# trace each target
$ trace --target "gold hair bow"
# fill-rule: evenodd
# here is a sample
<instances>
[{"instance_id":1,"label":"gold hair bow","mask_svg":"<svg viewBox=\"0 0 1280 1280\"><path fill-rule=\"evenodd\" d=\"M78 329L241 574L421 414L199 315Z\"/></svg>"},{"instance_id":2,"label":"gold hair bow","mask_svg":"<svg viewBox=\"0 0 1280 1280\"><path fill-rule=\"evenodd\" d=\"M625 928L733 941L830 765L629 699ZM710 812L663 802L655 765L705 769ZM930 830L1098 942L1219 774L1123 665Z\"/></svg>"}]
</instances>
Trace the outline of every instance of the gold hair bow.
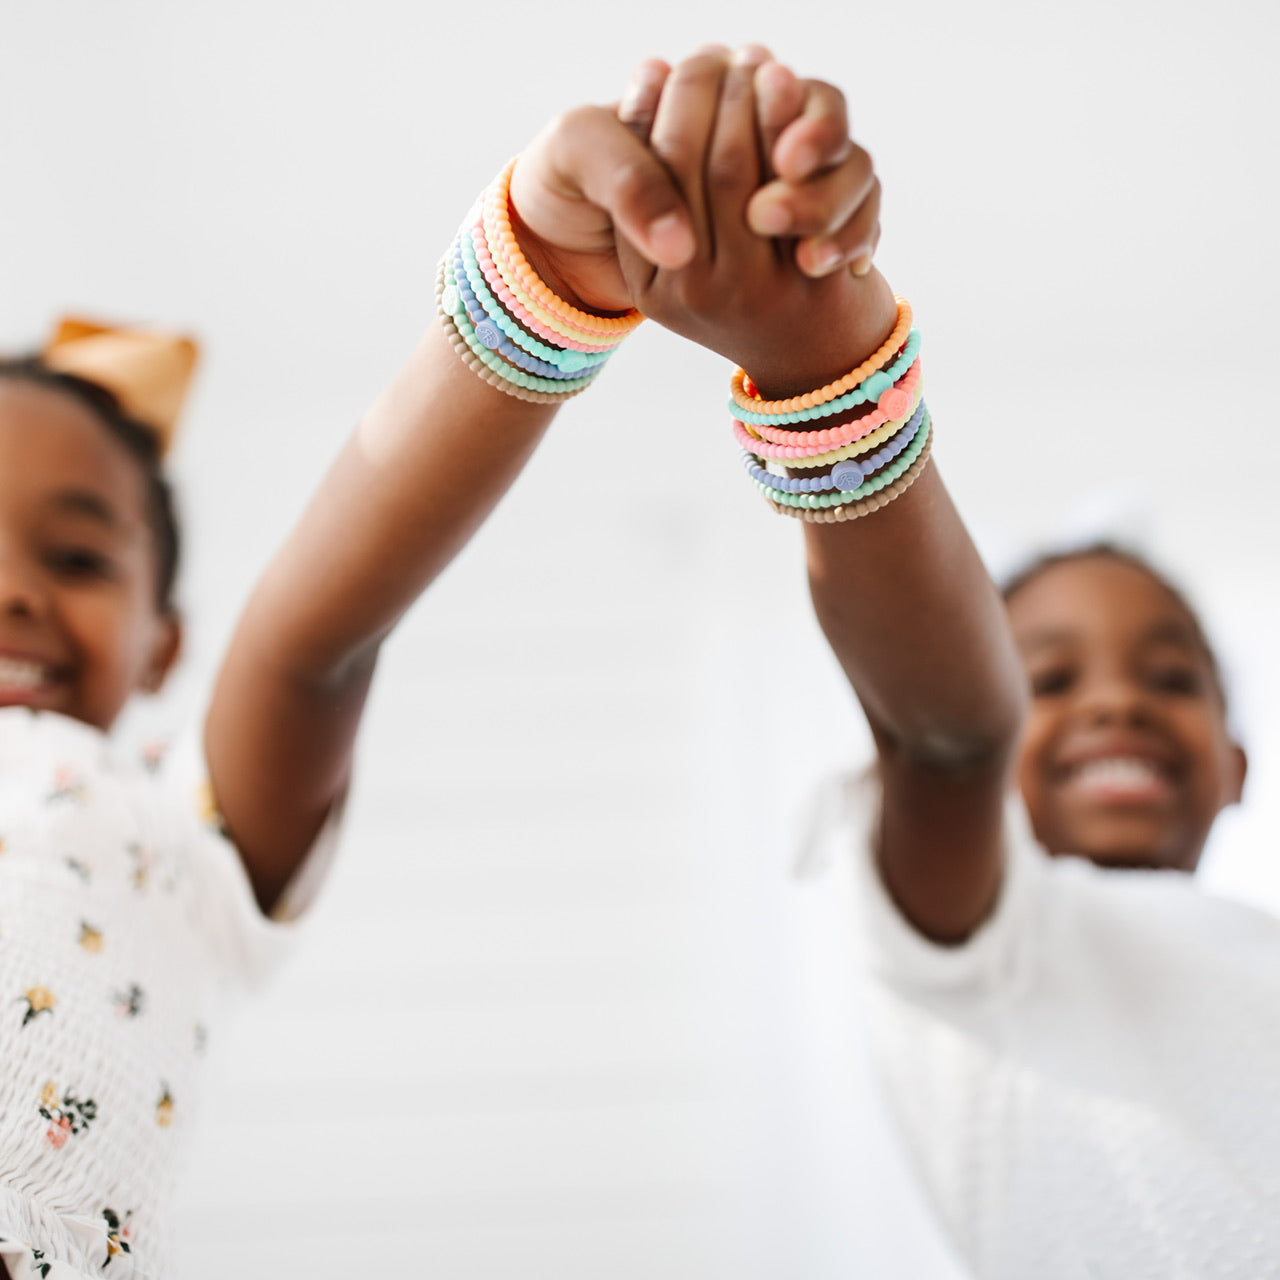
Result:
<instances>
[{"instance_id":1,"label":"gold hair bow","mask_svg":"<svg viewBox=\"0 0 1280 1280\"><path fill-rule=\"evenodd\" d=\"M73 316L60 319L41 356L53 370L74 374L105 387L116 396L125 412L152 428L159 436L162 452L167 453L173 443L176 425L198 357L198 346L190 337L141 328L112 327Z\"/></svg>"}]
</instances>

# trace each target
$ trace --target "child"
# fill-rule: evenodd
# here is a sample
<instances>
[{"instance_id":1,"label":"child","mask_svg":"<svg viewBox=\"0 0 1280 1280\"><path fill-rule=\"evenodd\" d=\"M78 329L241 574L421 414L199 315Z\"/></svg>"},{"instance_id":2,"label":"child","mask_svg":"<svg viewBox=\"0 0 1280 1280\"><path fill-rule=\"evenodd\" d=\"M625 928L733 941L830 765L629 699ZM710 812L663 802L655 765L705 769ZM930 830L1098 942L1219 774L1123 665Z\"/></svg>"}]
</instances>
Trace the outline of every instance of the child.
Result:
<instances>
[{"instance_id":1,"label":"child","mask_svg":"<svg viewBox=\"0 0 1280 1280\"><path fill-rule=\"evenodd\" d=\"M475 253L512 258L511 245L460 238L447 264L469 268L443 292L447 306L401 374L371 408L252 595L221 667L202 731L203 754L217 818L209 824L166 771L132 767L108 733L134 694L159 688L178 656L182 630L171 597L178 543L155 430L172 410L120 373L120 346L136 354L137 334L79 334L117 347L115 356L68 361L67 353L0 366L0 1043L0 1259L11 1275L57 1280L95 1275L171 1276L168 1205L208 1024L223 990L260 975L280 947L280 921L297 914L350 775L353 743L382 640L485 516L523 465L564 397L588 385L643 295L696 275L673 271L693 257L707 207L696 185L682 195L656 153L604 108L563 116L520 161L517 210L491 199L485 214L511 218L545 276L593 313L587 315L539 293L527 330L482 328L484 360L475 343ZM699 153L715 114L725 59L719 51L690 60L675 72L653 123L655 145ZM829 96L818 98L781 143L813 146L822 165L846 142ZM624 114L636 130L655 103L665 68L648 68ZM735 89L737 145L753 112L750 59L727 74ZM615 225L632 241L625 274L613 242ZM511 297L530 284L527 273L510 282ZM651 274L647 289L632 287L642 267Z\"/></svg>"},{"instance_id":2,"label":"child","mask_svg":"<svg viewBox=\"0 0 1280 1280\"><path fill-rule=\"evenodd\" d=\"M1197 619L1177 592L1140 560L1103 547L1051 560L1018 577L1001 603L928 458L928 416L909 380L910 340L875 274L808 279L745 232L797 233L829 209L761 181L749 148L732 153L726 121L737 113L726 87L708 155L707 243L697 287L643 294L645 313L740 362L751 376L734 384L736 427L752 475L779 513L802 516L817 617L867 715L878 755L874 774L845 784L838 838L858 852L873 1043L893 1112L938 1213L966 1261L983 1277L1280 1276L1280 1022L1280 925L1262 912L1200 894L1190 878L1217 812L1241 797L1246 759L1228 729L1221 680ZM883 450L857 452L874 421L916 405L918 459L896 474ZM803 732L805 708L779 715L775 696L768 705L782 732ZM697 188L688 156L671 162ZM897 403L878 373L899 375ZM1011 774L1020 785L1021 803L1006 800Z\"/></svg>"},{"instance_id":3,"label":"child","mask_svg":"<svg viewBox=\"0 0 1280 1280\"><path fill-rule=\"evenodd\" d=\"M803 518L812 593L820 622L868 717L878 756L873 776L846 785L841 840L855 848L865 917L873 1042L894 1113L940 1217L968 1263L983 1277L1280 1276L1280 1022L1280 924L1261 912L1199 893L1190 878L1217 812L1240 798L1246 759L1228 731L1222 686L1197 619L1177 592L1140 560L1101 547L1034 566L999 599L928 458L929 415L920 398L909 320L867 263L876 238L876 191L862 165L796 185L766 181L759 153L790 177L790 138L770 131L788 76L769 66L756 76L764 144L758 151L729 69L704 149L671 145L662 132L666 105L698 93L685 76L662 92L650 136L695 209L700 248L681 273L632 272L632 297L646 314L737 361L751 376L734 378L734 416L750 473L779 513ZM863 200L842 235L809 240L795 259L812 273L855 257L854 269L808 278L762 236L812 233L816 222L841 220ZM805 707L789 720L772 697L767 712L784 733L803 732ZM1006 800L1011 773L1020 784L1021 804Z\"/></svg>"}]
</instances>

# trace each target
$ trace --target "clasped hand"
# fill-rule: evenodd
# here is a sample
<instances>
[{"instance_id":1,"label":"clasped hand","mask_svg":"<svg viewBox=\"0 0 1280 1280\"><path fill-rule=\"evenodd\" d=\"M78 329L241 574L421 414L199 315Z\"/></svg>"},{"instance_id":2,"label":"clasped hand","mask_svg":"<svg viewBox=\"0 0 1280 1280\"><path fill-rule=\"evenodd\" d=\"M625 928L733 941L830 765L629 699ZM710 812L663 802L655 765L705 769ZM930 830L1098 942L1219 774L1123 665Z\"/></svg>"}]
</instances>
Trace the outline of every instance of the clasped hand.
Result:
<instances>
[{"instance_id":1,"label":"clasped hand","mask_svg":"<svg viewBox=\"0 0 1280 1280\"><path fill-rule=\"evenodd\" d=\"M511 182L513 220L520 243L548 284L568 300L591 311L620 311L630 307L749 369L762 389L782 395L848 368L893 325L894 307L887 287L870 265L879 237L880 188L869 154L850 139L844 96L830 84L799 78L758 45L731 51L713 45L672 66L656 60L641 64L618 105L578 107L554 120L521 155Z\"/></svg>"}]
</instances>

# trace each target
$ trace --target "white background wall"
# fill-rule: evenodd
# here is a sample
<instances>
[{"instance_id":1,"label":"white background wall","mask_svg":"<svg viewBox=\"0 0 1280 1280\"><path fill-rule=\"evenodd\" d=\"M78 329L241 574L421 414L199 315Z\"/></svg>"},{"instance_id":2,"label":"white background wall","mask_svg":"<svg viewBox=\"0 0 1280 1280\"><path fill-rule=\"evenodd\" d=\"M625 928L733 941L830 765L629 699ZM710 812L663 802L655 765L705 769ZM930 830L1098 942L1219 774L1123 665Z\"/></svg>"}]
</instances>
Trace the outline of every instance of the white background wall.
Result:
<instances>
[{"instance_id":1,"label":"white background wall","mask_svg":"<svg viewBox=\"0 0 1280 1280\"><path fill-rule=\"evenodd\" d=\"M346 432L429 320L432 265L475 190L558 108L615 95L640 55L679 56L704 39L765 39L800 68L841 83L886 184L884 270L914 302L924 333L940 465L994 561L1098 521L1140 531L1205 604L1243 691L1236 699L1255 765L1246 809L1222 822L1205 875L1216 886L1280 908L1275 670L1278 423L1271 398L1277 334L1275 8L1264 0L873 5L654 0L637 7L490 0L485 4L44 0L0 5L0 347L30 347L61 309L196 328L208 350L176 463L191 535L184 597L195 622L187 670L167 701L133 722L139 732L193 710L250 582ZM866 1087L840 938L840 896L833 883L797 887L786 875L798 802L811 780L857 754L862 732L806 611L796 529L771 519L743 482L724 423L722 364L653 330L635 337L593 394L573 404L507 504L392 641L370 714L344 858L287 974L222 1037L204 1133L182 1201L191 1280L238 1276L653 1277L748 1280L949 1274ZM779 721L760 712L762 693L791 708Z\"/></svg>"}]
</instances>

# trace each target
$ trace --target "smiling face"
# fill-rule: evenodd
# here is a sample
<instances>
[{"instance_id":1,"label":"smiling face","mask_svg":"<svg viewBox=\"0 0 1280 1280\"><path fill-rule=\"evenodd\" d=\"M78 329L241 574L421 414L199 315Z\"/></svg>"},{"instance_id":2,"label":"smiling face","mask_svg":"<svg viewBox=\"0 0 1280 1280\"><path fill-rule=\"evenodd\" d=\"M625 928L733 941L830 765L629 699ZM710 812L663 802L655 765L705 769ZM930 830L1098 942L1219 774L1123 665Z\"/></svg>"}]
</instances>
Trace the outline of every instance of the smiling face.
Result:
<instances>
[{"instance_id":1,"label":"smiling face","mask_svg":"<svg viewBox=\"0 0 1280 1280\"><path fill-rule=\"evenodd\" d=\"M1219 679L1199 628L1184 604L1150 572L1119 557L1090 553L1053 564L1033 574L1008 600L1009 618L1031 680L1032 706L1020 749L1018 777L1036 835L1052 854L1080 854L1100 864L1194 870L1216 815L1225 805L1239 801L1245 773L1245 756L1229 735Z\"/></svg>"},{"instance_id":2,"label":"smiling face","mask_svg":"<svg viewBox=\"0 0 1280 1280\"><path fill-rule=\"evenodd\" d=\"M0 706L21 705L58 712L106 730L134 691L158 688L176 658L181 636L177 619L160 608L157 598L157 555L147 515L147 487L141 466L88 408L66 393L14 379L0 379Z\"/></svg>"}]
</instances>

